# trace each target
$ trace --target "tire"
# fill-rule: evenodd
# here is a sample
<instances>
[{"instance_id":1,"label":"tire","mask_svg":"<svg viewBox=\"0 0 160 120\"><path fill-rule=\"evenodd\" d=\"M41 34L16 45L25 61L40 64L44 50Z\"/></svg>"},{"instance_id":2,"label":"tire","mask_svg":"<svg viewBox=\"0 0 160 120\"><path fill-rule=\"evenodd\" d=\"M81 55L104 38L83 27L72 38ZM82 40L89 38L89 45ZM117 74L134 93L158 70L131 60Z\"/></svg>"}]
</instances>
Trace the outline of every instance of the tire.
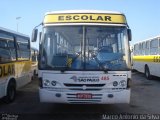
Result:
<instances>
[{"instance_id":1,"label":"tire","mask_svg":"<svg viewBox=\"0 0 160 120\"><path fill-rule=\"evenodd\" d=\"M10 81L7 88L7 94L4 98L4 100L6 103L10 103L14 101L16 96L16 86L15 82L11 81Z\"/></svg>"},{"instance_id":2,"label":"tire","mask_svg":"<svg viewBox=\"0 0 160 120\"><path fill-rule=\"evenodd\" d=\"M145 66L145 77L149 80L152 78L150 72L149 68L147 67L149 66Z\"/></svg>"},{"instance_id":3,"label":"tire","mask_svg":"<svg viewBox=\"0 0 160 120\"><path fill-rule=\"evenodd\" d=\"M36 70L34 70L33 75L36 76Z\"/></svg>"}]
</instances>

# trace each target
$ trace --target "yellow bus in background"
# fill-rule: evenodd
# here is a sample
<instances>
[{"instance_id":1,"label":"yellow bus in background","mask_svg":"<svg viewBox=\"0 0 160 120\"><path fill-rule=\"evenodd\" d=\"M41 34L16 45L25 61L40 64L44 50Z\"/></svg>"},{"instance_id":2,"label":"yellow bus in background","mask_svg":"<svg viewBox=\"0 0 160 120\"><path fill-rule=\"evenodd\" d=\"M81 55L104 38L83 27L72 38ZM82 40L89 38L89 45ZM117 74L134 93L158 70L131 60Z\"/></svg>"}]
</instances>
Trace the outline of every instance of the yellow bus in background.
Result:
<instances>
[{"instance_id":1,"label":"yellow bus in background","mask_svg":"<svg viewBox=\"0 0 160 120\"><path fill-rule=\"evenodd\" d=\"M152 77L152 75L160 77L160 71L159 73L160 67L160 36L158 36L138 42L133 45L133 49L132 54L133 52L132 56L133 70L136 70L145 74L145 76L147 79L151 79Z\"/></svg>"},{"instance_id":2,"label":"yellow bus in background","mask_svg":"<svg viewBox=\"0 0 160 120\"><path fill-rule=\"evenodd\" d=\"M0 27L0 98L2 98L8 103L13 102L16 96L16 90L21 87L25 85L31 81L31 77L30 73L31 67L31 60L30 55L31 51L30 46L30 38L27 36L23 34L10 30L3 28Z\"/></svg>"},{"instance_id":3,"label":"yellow bus in background","mask_svg":"<svg viewBox=\"0 0 160 120\"><path fill-rule=\"evenodd\" d=\"M32 80L33 78L34 77L38 75L38 49L37 49L33 47L31 47L31 53L32 67L32 74L33 72Z\"/></svg>"}]
</instances>

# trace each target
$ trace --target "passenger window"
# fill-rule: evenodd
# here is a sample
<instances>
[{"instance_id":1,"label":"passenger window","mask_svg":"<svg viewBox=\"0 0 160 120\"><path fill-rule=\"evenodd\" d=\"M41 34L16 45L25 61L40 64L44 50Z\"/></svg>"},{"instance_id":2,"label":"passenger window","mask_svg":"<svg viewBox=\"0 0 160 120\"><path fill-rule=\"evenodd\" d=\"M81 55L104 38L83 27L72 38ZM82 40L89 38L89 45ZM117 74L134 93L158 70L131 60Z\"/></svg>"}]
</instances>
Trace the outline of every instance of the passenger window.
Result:
<instances>
[{"instance_id":1,"label":"passenger window","mask_svg":"<svg viewBox=\"0 0 160 120\"><path fill-rule=\"evenodd\" d=\"M7 43L7 40L0 38L0 63L9 62L11 59L10 51L9 51Z\"/></svg>"},{"instance_id":2,"label":"passenger window","mask_svg":"<svg viewBox=\"0 0 160 120\"><path fill-rule=\"evenodd\" d=\"M14 43L14 41L8 41L8 47L9 47L12 59L12 60L16 60L16 51Z\"/></svg>"},{"instance_id":3,"label":"passenger window","mask_svg":"<svg viewBox=\"0 0 160 120\"><path fill-rule=\"evenodd\" d=\"M26 60L27 58L27 61L30 57L30 53L29 44L29 40L27 39L18 37L17 40L17 50L18 56L18 60Z\"/></svg>"},{"instance_id":4,"label":"passenger window","mask_svg":"<svg viewBox=\"0 0 160 120\"><path fill-rule=\"evenodd\" d=\"M142 45L142 55L145 55L145 44L147 43L143 42Z\"/></svg>"},{"instance_id":5,"label":"passenger window","mask_svg":"<svg viewBox=\"0 0 160 120\"><path fill-rule=\"evenodd\" d=\"M151 55L155 55L158 54L158 39L153 39L150 43L150 53Z\"/></svg>"}]
</instances>

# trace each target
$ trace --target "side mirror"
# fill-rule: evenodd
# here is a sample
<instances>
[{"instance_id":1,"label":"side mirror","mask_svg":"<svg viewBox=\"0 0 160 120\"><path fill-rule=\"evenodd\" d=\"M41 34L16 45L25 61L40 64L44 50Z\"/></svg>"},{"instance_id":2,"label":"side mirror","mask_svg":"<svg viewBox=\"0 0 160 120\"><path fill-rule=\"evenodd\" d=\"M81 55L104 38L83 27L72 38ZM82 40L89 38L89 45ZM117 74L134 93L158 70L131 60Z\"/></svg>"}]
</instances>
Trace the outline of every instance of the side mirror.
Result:
<instances>
[{"instance_id":1,"label":"side mirror","mask_svg":"<svg viewBox=\"0 0 160 120\"><path fill-rule=\"evenodd\" d=\"M32 34L32 40L31 38L32 42L36 42L37 39L38 29L33 29Z\"/></svg>"},{"instance_id":2,"label":"side mirror","mask_svg":"<svg viewBox=\"0 0 160 120\"><path fill-rule=\"evenodd\" d=\"M39 40L41 44L41 42L42 32L39 32Z\"/></svg>"},{"instance_id":3,"label":"side mirror","mask_svg":"<svg viewBox=\"0 0 160 120\"><path fill-rule=\"evenodd\" d=\"M127 29L128 36L128 40L131 41L132 40L132 36L131 29Z\"/></svg>"}]
</instances>

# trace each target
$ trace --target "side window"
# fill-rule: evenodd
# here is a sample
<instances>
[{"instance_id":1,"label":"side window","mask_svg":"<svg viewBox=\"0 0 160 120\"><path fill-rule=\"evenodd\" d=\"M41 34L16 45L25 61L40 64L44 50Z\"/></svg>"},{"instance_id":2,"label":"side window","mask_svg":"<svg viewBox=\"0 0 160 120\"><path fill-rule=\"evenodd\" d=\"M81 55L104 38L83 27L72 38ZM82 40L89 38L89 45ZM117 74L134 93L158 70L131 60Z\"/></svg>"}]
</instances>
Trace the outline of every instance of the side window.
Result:
<instances>
[{"instance_id":1,"label":"side window","mask_svg":"<svg viewBox=\"0 0 160 120\"><path fill-rule=\"evenodd\" d=\"M153 39L152 41L151 39L150 46L150 54L153 55L157 55L158 53L158 39Z\"/></svg>"},{"instance_id":2,"label":"side window","mask_svg":"<svg viewBox=\"0 0 160 120\"><path fill-rule=\"evenodd\" d=\"M140 55L141 48L141 44L137 43L139 44L135 44L134 47L134 55Z\"/></svg>"},{"instance_id":3,"label":"side window","mask_svg":"<svg viewBox=\"0 0 160 120\"><path fill-rule=\"evenodd\" d=\"M0 63L9 62L11 59L10 51L9 51L7 43L7 40L3 39L0 38Z\"/></svg>"},{"instance_id":4,"label":"side window","mask_svg":"<svg viewBox=\"0 0 160 120\"><path fill-rule=\"evenodd\" d=\"M16 52L15 45L13 40L9 40L8 42L8 46L10 51L12 60L16 60Z\"/></svg>"},{"instance_id":5,"label":"side window","mask_svg":"<svg viewBox=\"0 0 160 120\"><path fill-rule=\"evenodd\" d=\"M145 50L145 55L149 55L150 54L150 50L149 43L151 42L147 41L146 43Z\"/></svg>"},{"instance_id":6,"label":"side window","mask_svg":"<svg viewBox=\"0 0 160 120\"><path fill-rule=\"evenodd\" d=\"M142 43L139 43L139 55L142 55Z\"/></svg>"},{"instance_id":7,"label":"side window","mask_svg":"<svg viewBox=\"0 0 160 120\"><path fill-rule=\"evenodd\" d=\"M29 39L22 38L18 37L17 40L17 48L18 60L28 60L30 57L30 50Z\"/></svg>"},{"instance_id":8,"label":"side window","mask_svg":"<svg viewBox=\"0 0 160 120\"><path fill-rule=\"evenodd\" d=\"M0 33L0 63L8 62L11 61L11 56L10 51L8 47L8 40L11 39L11 36L8 36L8 35L4 33Z\"/></svg>"},{"instance_id":9,"label":"side window","mask_svg":"<svg viewBox=\"0 0 160 120\"><path fill-rule=\"evenodd\" d=\"M142 44L142 55L145 55L145 47L146 43L144 41Z\"/></svg>"},{"instance_id":10,"label":"side window","mask_svg":"<svg viewBox=\"0 0 160 120\"><path fill-rule=\"evenodd\" d=\"M138 44L135 44L134 47L134 55L138 55L138 52L139 48Z\"/></svg>"},{"instance_id":11,"label":"side window","mask_svg":"<svg viewBox=\"0 0 160 120\"><path fill-rule=\"evenodd\" d=\"M16 45L17 45L17 54L18 60L21 60L21 52L19 46L20 46L18 42Z\"/></svg>"}]
</instances>

